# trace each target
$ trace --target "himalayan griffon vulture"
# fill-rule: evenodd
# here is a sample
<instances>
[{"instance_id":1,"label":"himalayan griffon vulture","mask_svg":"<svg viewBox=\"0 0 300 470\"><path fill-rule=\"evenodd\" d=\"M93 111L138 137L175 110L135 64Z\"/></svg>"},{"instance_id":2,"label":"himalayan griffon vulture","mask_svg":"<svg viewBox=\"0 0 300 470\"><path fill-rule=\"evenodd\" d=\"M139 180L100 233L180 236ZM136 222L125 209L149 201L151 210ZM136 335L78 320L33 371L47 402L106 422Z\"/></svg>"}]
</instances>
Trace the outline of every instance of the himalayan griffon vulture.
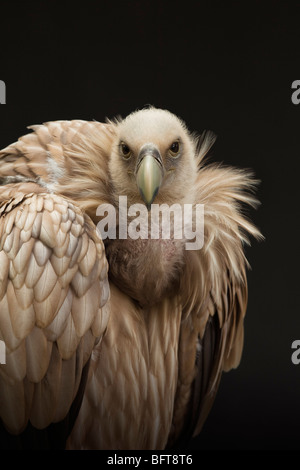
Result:
<instances>
[{"instance_id":1,"label":"himalayan griffon vulture","mask_svg":"<svg viewBox=\"0 0 300 470\"><path fill-rule=\"evenodd\" d=\"M0 367L0 437L3 448L136 449L155 449L174 448L199 433L214 401L222 372L238 366L243 346L243 322L247 301L246 261L243 248L249 235L259 238L261 233L242 214L243 205L257 205L253 192L256 182L249 171L205 163L204 158L215 139L209 131L198 137L190 133L182 121L168 111L150 107L133 113L126 118L103 123L78 120L49 122L31 127L32 131L0 152L0 340L5 344L6 360ZM142 204L150 218L153 205L202 205L204 209L203 246L199 249L186 249L185 238L168 237L120 238L119 203L121 196L126 196L127 205ZM117 236L104 239L97 227L100 220L97 210L100 204L115 208Z\"/></svg>"}]
</instances>

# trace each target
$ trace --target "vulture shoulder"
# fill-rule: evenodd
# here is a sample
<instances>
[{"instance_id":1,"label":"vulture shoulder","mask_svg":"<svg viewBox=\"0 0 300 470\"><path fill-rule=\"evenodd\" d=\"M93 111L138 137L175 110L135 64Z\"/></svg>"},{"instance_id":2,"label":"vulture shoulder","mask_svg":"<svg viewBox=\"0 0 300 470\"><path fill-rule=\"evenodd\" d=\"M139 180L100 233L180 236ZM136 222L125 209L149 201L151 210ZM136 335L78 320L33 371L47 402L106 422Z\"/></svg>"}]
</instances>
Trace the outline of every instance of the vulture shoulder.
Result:
<instances>
[{"instance_id":1,"label":"vulture shoulder","mask_svg":"<svg viewBox=\"0 0 300 470\"><path fill-rule=\"evenodd\" d=\"M109 178L108 164L114 133L114 127L110 124L101 123L96 121L73 120L69 121L50 121L40 125L33 125L28 127L33 131L21 137L14 143L0 151L0 185L8 185L14 183L37 183L39 187L44 188L44 192L59 194L75 201L82 211L95 220L96 210L100 203L110 203L112 190Z\"/></svg>"}]
</instances>

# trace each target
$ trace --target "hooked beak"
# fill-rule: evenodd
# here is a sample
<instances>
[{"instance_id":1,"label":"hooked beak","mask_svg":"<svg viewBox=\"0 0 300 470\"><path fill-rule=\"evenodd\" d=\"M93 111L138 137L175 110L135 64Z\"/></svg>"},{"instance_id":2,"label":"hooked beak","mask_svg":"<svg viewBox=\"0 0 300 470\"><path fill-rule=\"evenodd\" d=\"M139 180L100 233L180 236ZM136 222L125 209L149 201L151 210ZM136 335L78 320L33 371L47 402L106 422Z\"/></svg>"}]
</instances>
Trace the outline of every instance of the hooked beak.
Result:
<instances>
[{"instance_id":1,"label":"hooked beak","mask_svg":"<svg viewBox=\"0 0 300 470\"><path fill-rule=\"evenodd\" d=\"M150 210L151 205L157 194L162 182L163 178L163 168L162 159L160 154L158 150L155 146L148 144L143 147L140 153L137 161L136 172L136 179L139 190L148 210Z\"/></svg>"}]
</instances>

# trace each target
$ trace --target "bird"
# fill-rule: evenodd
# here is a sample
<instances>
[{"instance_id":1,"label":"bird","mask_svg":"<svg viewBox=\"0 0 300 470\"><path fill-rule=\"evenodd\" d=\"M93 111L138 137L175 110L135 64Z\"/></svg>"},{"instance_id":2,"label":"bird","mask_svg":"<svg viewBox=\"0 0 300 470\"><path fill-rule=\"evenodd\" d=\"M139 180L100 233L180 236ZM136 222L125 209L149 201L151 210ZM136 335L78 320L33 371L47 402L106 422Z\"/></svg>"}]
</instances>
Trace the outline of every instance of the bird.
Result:
<instances>
[{"instance_id":1,"label":"bird","mask_svg":"<svg viewBox=\"0 0 300 470\"><path fill-rule=\"evenodd\" d=\"M256 188L258 183L252 171L210 162L208 158L216 137L211 131L191 132L183 120L168 110L149 106L136 110L124 118L120 116L100 122L76 119L51 121L29 127L30 131L0 152L0 339L5 346L6 360L0 367L0 444L3 448L131 450L158 450L180 448L200 433L213 405L223 373L239 366L243 350L244 322L248 299L246 246L252 238L259 240L263 237L246 213L246 208L257 208ZM143 236L128 237L129 225L136 222L131 211L127 210L127 219L121 216L120 202L124 199L128 208L137 207L147 223L152 221L154 207L174 208L169 237L162 237L162 224L156 237L152 237L148 225ZM202 246L188 249L186 232L181 238L174 235L176 211L187 207L203 209ZM111 237L101 222L111 209L114 216Z\"/></svg>"}]
</instances>

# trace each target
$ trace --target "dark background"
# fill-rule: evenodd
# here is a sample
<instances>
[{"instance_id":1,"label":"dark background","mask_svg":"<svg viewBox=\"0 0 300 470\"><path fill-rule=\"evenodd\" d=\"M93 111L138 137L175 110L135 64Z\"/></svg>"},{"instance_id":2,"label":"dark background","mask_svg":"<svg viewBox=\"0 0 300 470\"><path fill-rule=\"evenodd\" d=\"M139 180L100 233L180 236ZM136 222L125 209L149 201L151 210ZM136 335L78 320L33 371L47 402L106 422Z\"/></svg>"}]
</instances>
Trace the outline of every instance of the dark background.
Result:
<instances>
[{"instance_id":1,"label":"dark background","mask_svg":"<svg viewBox=\"0 0 300 470\"><path fill-rule=\"evenodd\" d=\"M0 107L0 149L27 132L26 126L51 120L70 119L105 120L119 114L123 116L147 104L168 109L183 118L192 131L214 130L218 137L213 153L214 160L252 169L262 182L257 194L263 205L250 215L266 237L263 243L255 242L246 252L253 270L249 272L249 306L245 322L245 346L241 366L236 370L224 375L213 409L200 436L191 442L189 449L300 449L299 429L300 419L300 367L291 363L291 342L300 338L298 270L299 256L299 211L300 107L291 103L292 82L300 78L300 3L283 1L222 1L122 1L66 2L53 0L48 2L15 2L2 0L0 4L0 79L6 82L7 104Z\"/></svg>"}]
</instances>

